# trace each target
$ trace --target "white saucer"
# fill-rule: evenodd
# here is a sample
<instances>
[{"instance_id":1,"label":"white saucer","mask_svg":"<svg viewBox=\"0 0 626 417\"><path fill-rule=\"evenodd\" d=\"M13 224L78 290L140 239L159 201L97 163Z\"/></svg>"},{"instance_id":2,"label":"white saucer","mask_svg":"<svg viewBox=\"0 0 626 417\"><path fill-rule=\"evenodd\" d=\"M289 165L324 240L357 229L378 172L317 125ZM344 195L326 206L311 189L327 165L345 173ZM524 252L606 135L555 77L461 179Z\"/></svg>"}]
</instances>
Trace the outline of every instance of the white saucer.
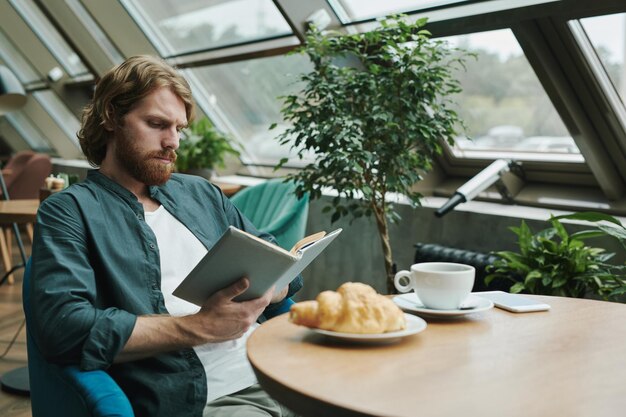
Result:
<instances>
[{"instance_id":1,"label":"white saucer","mask_svg":"<svg viewBox=\"0 0 626 417\"><path fill-rule=\"evenodd\" d=\"M427 328L427 323L419 317L404 313L407 326L404 330L379 334L358 334L337 332L313 328L309 329L314 332L337 340L358 343L386 343L393 342L400 339L420 332Z\"/></svg>"},{"instance_id":2,"label":"white saucer","mask_svg":"<svg viewBox=\"0 0 626 417\"><path fill-rule=\"evenodd\" d=\"M394 296L393 300L402 310L424 316L442 318L448 318L459 317L484 311L493 308L494 306L493 302L484 298L471 295L466 299L465 304L473 307L464 309L442 310L432 309L425 307L414 292Z\"/></svg>"}]
</instances>

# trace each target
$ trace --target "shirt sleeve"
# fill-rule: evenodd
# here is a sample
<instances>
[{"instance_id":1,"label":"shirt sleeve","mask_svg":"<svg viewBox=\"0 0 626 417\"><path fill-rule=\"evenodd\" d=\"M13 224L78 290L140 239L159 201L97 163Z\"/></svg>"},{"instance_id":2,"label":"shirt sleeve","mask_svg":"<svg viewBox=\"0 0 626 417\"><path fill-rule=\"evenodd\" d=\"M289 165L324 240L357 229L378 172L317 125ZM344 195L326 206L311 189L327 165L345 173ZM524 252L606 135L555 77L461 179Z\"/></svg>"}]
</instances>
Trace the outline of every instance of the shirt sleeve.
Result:
<instances>
[{"instance_id":1,"label":"shirt sleeve","mask_svg":"<svg viewBox=\"0 0 626 417\"><path fill-rule=\"evenodd\" d=\"M49 362L61 364L79 364L82 370L104 369L111 365L113 360L124 347L133 330L136 320L136 315L114 307L98 308L98 287L93 264L90 260L89 248L94 242L89 242L80 210L70 194L61 193L47 199L39 208L32 251L31 306L33 323L29 323L35 342L43 355Z\"/></svg>"}]
</instances>

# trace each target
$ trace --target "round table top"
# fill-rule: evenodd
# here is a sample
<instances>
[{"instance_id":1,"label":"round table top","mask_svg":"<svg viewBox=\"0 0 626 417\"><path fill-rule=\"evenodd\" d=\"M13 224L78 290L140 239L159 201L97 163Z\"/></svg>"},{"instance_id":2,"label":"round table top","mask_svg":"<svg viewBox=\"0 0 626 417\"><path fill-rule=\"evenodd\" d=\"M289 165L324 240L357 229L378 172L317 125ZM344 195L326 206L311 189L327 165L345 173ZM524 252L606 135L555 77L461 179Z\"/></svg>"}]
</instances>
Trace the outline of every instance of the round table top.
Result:
<instances>
[{"instance_id":1,"label":"round table top","mask_svg":"<svg viewBox=\"0 0 626 417\"><path fill-rule=\"evenodd\" d=\"M469 416L524 416L616 416L626 413L626 305L590 300L532 296L551 305L551 311L518 314L494 309L454 319L426 319L428 326L424 331L390 344L354 344L334 342L306 328L294 325L283 315L262 324L248 339L248 357L262 386L276 399L303 416L430 416L454 417Z\"/></svg>"}]
</instances>

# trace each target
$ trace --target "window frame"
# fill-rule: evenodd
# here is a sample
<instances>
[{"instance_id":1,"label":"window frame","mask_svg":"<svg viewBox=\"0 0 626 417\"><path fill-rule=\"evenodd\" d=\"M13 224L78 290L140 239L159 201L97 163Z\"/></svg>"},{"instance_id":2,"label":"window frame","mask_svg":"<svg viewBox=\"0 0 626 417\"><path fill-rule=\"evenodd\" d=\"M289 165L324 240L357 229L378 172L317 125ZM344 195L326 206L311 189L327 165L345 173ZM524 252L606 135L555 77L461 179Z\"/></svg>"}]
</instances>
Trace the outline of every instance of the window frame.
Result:
<instances>
[{"instance_id":1,"label":"window frame","mask_svg":"<svg viewBox=\"0 0 626 417\"><path fill-rule=\"evenodd\" d=\"M599 187L609 201L621 200L626 189L625 182L626 158L623 149L626 144L626 132L623 128L623 122L609 119L606 114L622 113L611 106L611 93L602 90L595 71L588 65L587 57L568 26L569 21L587 17L626 12L626 3L613 0L600 0L591 4L567 0L556 1L528 0L524 1L494 0L485 2L456 5L429 13L417 12L409 14L409 19L414 20L423 17L430 17L426 28L437 38L493 30L510 28L519 42L528 60L559 114L573 136L585 159L587 167L555 161L548 162L524 161L524 169L527 182L562 184L581 184ZM438 160L443 176L450 178L471 176L490 163L493 159L456 157L446 146L443 153ZM358 31L372 30L380 24L370 19L343 25ZM590 111L579 103L601 104L606 111ZM569 63L564 71L561 62L565 58Z\"/></svg>"},{"instance_id":2,"label":"window frame","mask_svg":"<svg viewBox=\"0 0 626 417\"><path fill-rule=\"evenodd\" d=\"M470 0L409 13L409 20L429 16L428 28L437 38L500 29L511 29L518 40L531 66L563 121L576 141L586 162L582 164L553 161L524 161L528 197L522 204L539 204L538 196L551 190L572 189L572 194L587 193L595 199L599 192L609 203L609 212L626 213L626 204L623 196L626 191L626 110L620 109L614 96L593 59L589 46L583 43L572 22L581 18L626 12L624 0L597 0L593 2L580 2L576 0ZM374 19L342 24L327 0L273 0L294 32L293 36L249 42L238 45L216 48L170 57L166 61L182 69L186 69L283 54L298 46L304 38L308 16L320 9L326 10L331 20L329 28L349 33L371 30L380 24ZM119 1L80 0L124 56L159 53ZM427 186L432 194L449 195L452 186L471 177L493 160L478 154L470 158L459 158L446 147L430 177L437 179ZM92 51L78 41L84 32L68 27L67 34L84 56L86 65L94 70L94 74L102 74L112 63L106 60L101 49ZM27 57L31 57L36 70L44 75L56 61L44 47L28 45ZM209 109L201 91L194 91L200 113L207 113L220 129L227 124ZM55 18L62 8L56 0L36 0ZM13 42L25 36L20 45L32 43L33 35L21 28L10 33ZM51 85L55 91L67 104L74 94ZM2 15L7 6L0 3L0 24L12 20ZM267 173L264 167L248 165L246 171ZM21 24L10 22L12 28Z\"/></svg>"}]
</instances>

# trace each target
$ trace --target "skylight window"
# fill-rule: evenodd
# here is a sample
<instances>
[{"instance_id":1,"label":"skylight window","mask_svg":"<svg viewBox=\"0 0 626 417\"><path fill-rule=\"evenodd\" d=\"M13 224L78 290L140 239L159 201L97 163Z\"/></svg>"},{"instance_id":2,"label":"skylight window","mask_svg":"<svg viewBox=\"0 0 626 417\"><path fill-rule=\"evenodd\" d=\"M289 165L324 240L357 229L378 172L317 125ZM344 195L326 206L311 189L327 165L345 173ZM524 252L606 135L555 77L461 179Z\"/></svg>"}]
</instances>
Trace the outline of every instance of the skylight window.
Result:
<instances>
[{"instance_id":1,"label":"skylight window","mask_svg":"<svg viewBox=\"0 0 626 417\"><path fill-rule=\"evenodd\" d=\"M469 58L466 62L467 70L458 69L454 75L460 80L463 91L453 99L457 102L456 110L467 125L466 136L458 137L454 151L457 156L486 158L515 157L533 160L552 160L572 162L583 162L583 157L527 60L512 32L507 29L445 38L450 44L476 54L478 59Z\"/></svg>"},{"instance_id":2,"label":"skylight window","mask_svg":"<svg viewBox=\"0 0 626 417\"><path fill-rule=\"evenodd\" d=\"M12 71L18 78L23 85L27 86L30 84L36 83L42 80L42 77L36 72L32 66L7 37L1 29L0 31L0 58Z\"/></svg>"},{"instance_id":3,"label":"skylight window","mask_svg":"<svg viewBox=\"0 0 626 417\"><path fill-rule=\"evenodd\" d=\"M108 57L113 63L117 64L121 63L124 59L117 49L112 43L106 34L102 30L96 21L92 17L79 0L64 0L68 6L74 13L85 27L104 50Z\"/></svg>"},{"instance_id":4,"label":"skylight window","mask_svg":"<svg viewBox=\"0 0 626 417\"><path fill-rule=\"evenodd\" d=\"M4 115L11 125L20 135L34 151L41 152L54 152L53 148L43 134L26 115L23 111L14 112L8 113Z\"/></svg>"},{"instance_id":5,"label":"skylight window","mask_svg":"<svg viewBox=\"0 0 626 417\"><path fill-rule=\"evenodd\" d=\"M275 137L288 126L283 125L280 110L282 103L279 96L297 92L300 86L296 82L298 74L312 71L312 66L306 57L299 55L278 56L211 66L186 70L186 74L194 86L194 95L203 109L211 118L219 129L230 132L243 147L242 160L246 163L275 165L281 158L291 156L289 147L280 146ZM268 130L272 123L278 123L278 129Z\"/></svg>"},{"instance_id":6,"label":"skylight window","mask_svg":"<svg viewBox=\"0 0 626 417\"><path fill-rule=\"evenodd\" d=\"M343 23L348 23L386 16L392 14L403 13L420 10L462 2L463 0L389 0L382 1L377 0L329 0L329 2Z\"/></svg>"},{"instance_id":7,"label":"skylight window","mask_svg":"<svg viewBox=\"0 0 626 417\"><path fill-rule=\"evenodd\" d=\"M79 121L52 91L49 90L35 91L33 95L39 103L48 113L65 134L72 142L76 147L80 147L77 137L77 133L80 127Z\"/></svg>"},{"instance_id":8,"label":"skylight window","mask_svg":"<svg viewBox=\"0 0 626 417\"><path fill-rule=\"evenodd\" d=\"M124 6L150 39L162 56L166 57L283 36L292 34L291 28L271 0L209 0L201 2L187 2L176 0L121 0Z\"/></svg>"},{"instance_id":9,"label":"skylight window","mask_svg":"<svg viewBox=\"0 0 626 417\"><path fill-rule=\"evenodd\" d=\"M64 68L67 73L72 77L74 77L88 73L87 69L83 64L79 57L70 47L37 6L33 0L9 0L11 4L38 37L42 43L46 46Z\"/></svg>"},{"instance_id":10,"label":"skylight window","mask_svg":"<svg viewBox=\"0 0 626 417\"><path fill-rule=\"evenodd\" d=\"M623 104L626 104L626 13L608 15L581 19L580 21L587 35L594 47L597 55L620 97Z\"/></svg>"}]
</instances>

